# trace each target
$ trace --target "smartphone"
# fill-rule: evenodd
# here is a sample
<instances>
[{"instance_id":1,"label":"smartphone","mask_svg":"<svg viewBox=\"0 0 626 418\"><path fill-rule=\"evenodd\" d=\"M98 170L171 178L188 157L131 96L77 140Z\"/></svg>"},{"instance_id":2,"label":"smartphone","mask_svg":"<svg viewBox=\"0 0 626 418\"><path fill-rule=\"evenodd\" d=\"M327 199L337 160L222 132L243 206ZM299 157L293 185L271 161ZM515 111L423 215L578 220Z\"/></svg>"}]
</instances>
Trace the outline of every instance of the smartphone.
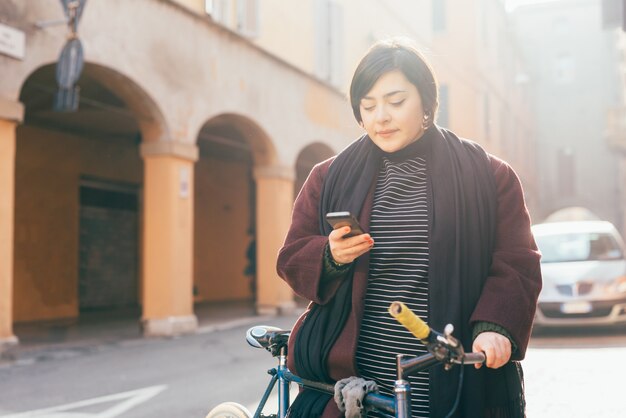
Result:
<instances>
[{"instance_id":1,"label":"smartphone","mask_svg":"<svg viewBox=\"0 0 626 418\"><path fill-rule=\"evenodd\" d=\"M335 229L342 227L349 226L351 227L351 231L347 234L342 237L345 238L360 235L364 233L356 218L348 211L343 211L341 212L331 212L326 214L326 219L331 226Z\"/></svg>"}]
</instances>

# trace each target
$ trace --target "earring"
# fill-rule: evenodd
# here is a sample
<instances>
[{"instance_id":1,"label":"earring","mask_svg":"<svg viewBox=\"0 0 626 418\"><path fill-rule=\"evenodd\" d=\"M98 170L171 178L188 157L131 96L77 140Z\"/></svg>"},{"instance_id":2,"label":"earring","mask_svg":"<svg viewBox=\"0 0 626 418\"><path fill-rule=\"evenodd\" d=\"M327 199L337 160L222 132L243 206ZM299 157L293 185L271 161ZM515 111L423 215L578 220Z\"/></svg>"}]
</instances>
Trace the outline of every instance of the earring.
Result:
<instances>
[{"instance_id":1,"label":"earring","mask_svg":"<svg viewBox=\"0 0 626 418\"><path fill-rule=\"evenodd\" d=\"M427 130L429 127L430 112L425 112L423 116L422 126L423 130Z\"/></svg>"}]
</instances>

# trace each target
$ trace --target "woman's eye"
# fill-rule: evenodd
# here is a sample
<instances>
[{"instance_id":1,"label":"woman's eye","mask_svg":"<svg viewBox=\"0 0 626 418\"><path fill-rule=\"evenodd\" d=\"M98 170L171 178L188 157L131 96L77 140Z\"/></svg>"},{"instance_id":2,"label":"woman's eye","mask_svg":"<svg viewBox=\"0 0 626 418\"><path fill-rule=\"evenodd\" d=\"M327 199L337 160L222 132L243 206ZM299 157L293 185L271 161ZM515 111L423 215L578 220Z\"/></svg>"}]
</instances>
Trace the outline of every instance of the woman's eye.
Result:
<instances>
[{"instance_id":1,"label":"woman's eye","mask_svg":"<svg viewBox=\"0 0 626 418\"><path fill-rule=\"evenodd\" d=\"M405 100L401 100L396 102L391 102L391 105L397 107L403 104Z\"/></svg>"},{"instance_id":2,"label":"woman's eye","mask_svg":"<svg viewBox=\"0 0 626 418\"><path fill-rule=\"evenodd\" d=\"M374 106L363 106L363 109L366 111L371 111L376 107Z\"/></svg>"}]
</instances>

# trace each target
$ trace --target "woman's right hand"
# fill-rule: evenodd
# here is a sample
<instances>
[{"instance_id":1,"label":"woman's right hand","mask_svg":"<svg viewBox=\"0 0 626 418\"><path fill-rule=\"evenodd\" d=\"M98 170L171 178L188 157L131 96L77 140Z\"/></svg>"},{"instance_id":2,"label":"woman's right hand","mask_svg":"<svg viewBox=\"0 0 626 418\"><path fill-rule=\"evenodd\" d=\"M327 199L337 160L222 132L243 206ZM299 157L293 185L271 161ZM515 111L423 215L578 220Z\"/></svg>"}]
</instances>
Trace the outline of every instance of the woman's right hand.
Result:
<instances>
[{"instance_id":1,"label":"woman's right hand","mask_svg":"<svg viewBox=\"0 0 626 418\"><path fill-rule=\"evenodd\" d=\"M347 264L353 262L356 258L370 250L374 246L374 241L368 233L363 234L353 237L343 238L343 236L350 232L351 228L348 226L334 229L329 235L329 244L331 255L337 264Z\"/></svg>"}]
</instances>

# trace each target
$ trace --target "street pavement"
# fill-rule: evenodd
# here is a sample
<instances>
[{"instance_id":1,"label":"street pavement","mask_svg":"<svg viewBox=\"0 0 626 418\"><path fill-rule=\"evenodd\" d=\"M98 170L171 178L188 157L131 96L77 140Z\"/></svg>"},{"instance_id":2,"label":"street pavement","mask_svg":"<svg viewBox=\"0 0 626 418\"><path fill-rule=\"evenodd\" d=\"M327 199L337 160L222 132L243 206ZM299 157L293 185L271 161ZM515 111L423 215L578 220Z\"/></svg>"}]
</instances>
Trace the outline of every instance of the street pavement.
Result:
<instances>
[{"instance_id":1,"label":"street pavement","mask_svg":"<svg viewBox=\"0 0 626 418\"><path fill-rule=\"evenodd\" d=\"M624 405L624 378L626 374L626 364L623 360L626 355L626 330L622 329L601 328L597 329L576 329L536 333L531 340L531 344L524 363L528 412L528 418L566 417L571 418L622 417L626 416Z\"/></svg>"},{"instance_id":2,"label":"street pavement","mask_svg":"<svg viewBox=\"0 0 626 418\"><path fill-rule=\"evenodd\" d=\"M265 370L275 366L274 360L263 350L251 348L245 343L244 333L249 326L261 323L287 328L293 324L296 314L276 318L226 315L223 320L202 327L199 334L170 339L112 338L103 334L101 342L96 339L67 341L62 344L31 346L0 363L0 418L116 418L152 418L203 417L213 407L223 401L236 401L252 409L260 398L269 378ZM578 417L624 417L622 381L626 375L626 332L622 330L578 330L567 332L544 332L534 335L524 364L529 418Z\"/></svg>"},{"instance_id":3,"label":"street pavement","mask_svg":"<svg viewBox=\"0 0 626 418\"><path fill-rule=\"evenodd\" d=\"M204 417L213 406L225 400L232 399L248 405L257 401L268 378L266 370L274 366L273 358L266 351L249 347L245 341L245 330L251 325L262 323L289 328L296 319L296 314L273 318L263 317L231 318L225 323L201 328L200 333L176 338L150 339L135 338L112 341L107 337L100 345L91 339L84 345L80 340L61 345L32 347L16 353L12 359L5 359L0 365L0 418L44 417L49 418L111 418L118 417L149 418Z\"/></svg>"}]
</instances>

